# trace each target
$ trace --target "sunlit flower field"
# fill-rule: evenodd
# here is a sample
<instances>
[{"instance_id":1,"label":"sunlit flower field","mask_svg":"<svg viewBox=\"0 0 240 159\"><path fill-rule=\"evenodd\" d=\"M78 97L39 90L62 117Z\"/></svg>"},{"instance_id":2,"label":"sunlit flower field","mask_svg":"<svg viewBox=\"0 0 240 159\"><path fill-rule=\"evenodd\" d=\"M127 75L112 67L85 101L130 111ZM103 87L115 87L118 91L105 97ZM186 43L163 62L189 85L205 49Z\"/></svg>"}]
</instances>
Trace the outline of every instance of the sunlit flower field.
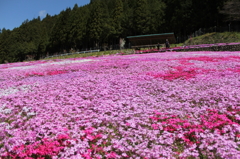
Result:
<instances>
[{"instance_id":1,"label":"sunlit flower field","mask_svg":"<svg viewBox=\"0 0 240 159\"><path fill-rule=\"evenodd\" d=\"M6 64L0 65L0 158L29 158L94 159L106 158L111 159L149 159L172 158L240 158L240 52L167 52L165 53L139 54L120 56L111 56L45 61L40 61Z\"/></svg>"}]
</instances>

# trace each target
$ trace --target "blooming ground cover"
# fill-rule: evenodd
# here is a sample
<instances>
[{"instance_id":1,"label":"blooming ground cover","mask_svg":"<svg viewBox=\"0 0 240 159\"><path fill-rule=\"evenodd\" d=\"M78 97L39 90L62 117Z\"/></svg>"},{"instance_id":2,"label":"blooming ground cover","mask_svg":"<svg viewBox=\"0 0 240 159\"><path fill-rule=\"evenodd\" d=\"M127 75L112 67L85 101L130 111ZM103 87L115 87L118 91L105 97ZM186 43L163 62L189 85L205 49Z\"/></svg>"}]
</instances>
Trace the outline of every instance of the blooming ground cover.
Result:
<instances>
[{"instance_id":1,"label":"blooming ground cover","mask_svg":"<svg viewBox=\"0 0 240 159\"><path fill-rule=\"evenodd\" d=\"M137 50L135 50L135 52L136 54L143 53L160 52L173 51L177 51L182 49L189 50L187 49L205 48L209 48L215 46L227 46L236 45L240 45L240 43L239 42L235 42L233 43L223 43L207 44L191 45L185 46L181 46L168 48L168 49L164 47L159 50L155 48L153 49Z\"/></svg>"},{"instance_id":2,"label":"blooming ground cover","mask_svg":"<svg viewBox=\"0 0 240 159\"><path fill-rule=\"evenodd\" d=\"M167 53L143 54L120 56L109 56L94 58L83 58L47 61L41 61L7 64L0 65L0 158L77 158L81 159L102 158L127 158L138 159L171 158L240 158L240 52L169 52Z\"/></svg>"}]
</instances>

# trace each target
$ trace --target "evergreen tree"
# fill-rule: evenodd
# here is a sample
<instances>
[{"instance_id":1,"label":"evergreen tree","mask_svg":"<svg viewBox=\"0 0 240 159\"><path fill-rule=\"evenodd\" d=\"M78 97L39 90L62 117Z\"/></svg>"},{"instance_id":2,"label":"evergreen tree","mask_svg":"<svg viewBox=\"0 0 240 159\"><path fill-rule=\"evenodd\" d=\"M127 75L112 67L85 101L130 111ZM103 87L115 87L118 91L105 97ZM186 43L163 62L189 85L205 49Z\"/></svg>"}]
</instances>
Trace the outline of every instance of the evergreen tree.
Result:
<instances>
[{"instance_id":1,"label":"evergreen tree","mask_svg":"<svg viewBox=\"0 0 240 159\"><path fill-rule=\"evenodd\" d=\"M224 19L222 19L226 22L240 21L240 14L239 10L240 6L240 0L230 0L228 1L227 1L223 7L221 8L223 9L220 8L221 17L222 15Z\"/></svg>"},{"instance_id":2,"label":"evergreen tree","mask_svg":"<svg viewBox=\"0 0 240 159\"><path fill-rule=\"evenodd\" d=\"M90 4L91 4L96 0L90 0Z\"/></svg>"},{"instance_id":3,"label":"evergreen tree","mask_svg":"<svg viewBox=\"0 0 240 159\"><path fill-rule=\"evenodd\" d=\"M110 18L108 6L110 4L107 1L109 0L102 0L101 3L102 13L103 13L101 18L102 24L101 23L102 30L102 34L100 36L100 46L101 46L105 43L107 43L109 39L114 33L114 28L112 24L112 19Z\"/></svg>"},{"instance_id":4,"label":"evergreen tree","mask_svg":"<svg viewBox=\"0 0 240 159\"><path fill-rule=\"evenodd\" d=\"M78 24L79 26L78 22L79 24L78 19L80 18L78 14L78 6L79 5L75 4L70 14L69 18L68 22L69 21L70 28L69 32L70 30L69 34L69 38L68 40L71 45L71 49L72 47L76 48L76 40L77 36L76 38L78 31Z\"/></svg>"},{"instance_id":5,"label":"evergreen tree","mask_svg":"<svg viewBox=\"0 0 240 159\"><path fill-rule=\"evenodd\" d=\"M87 7L87 6L80 7L78 8L75 4L75 6L72 11L70 15L70 19L71 19L69 23L71 24L70 32L69 37L69 39L72 45L71 47L75 49L83 49L85 42L84 43L85 39L87 30L87 23L89 16L89 11Z\"/></svg>"},{"instance_id":6,"label":"evergreen tree","mask_svg":"<svg viewBox=\"0 0 240 159\"><path fill-rule=\"evenodd\" d=\"M102 16L103 18L103 12L100 0L95 0L92 4L91 12L90 17L88 23L88 32L90 43L92 43L93 48L94 47L99 46L100 38L102 34L103 30L102 25L103 27L103 21Z\"/></svg>"},{"instance_id":7,"label":"evergreen tree","mask_svg":"<svg viewBox=\"0 0 240 159\"><path fill-rule=\"evenodd\" d=\"M114 7L113 11L111 15L112 15L113 23L114 31L113 33L115 37L119 37L122 33L122 27L121 23L122 25L123 11L123 5L122 0L115 0L114 3Z\"/></svg>"},{"instance_id":8,"label":"evergreen tree","mask_svg":"<svg viewBox=\"0 0 240 159\"><path fill-rule=\"evenodd\" d=\"M134 21L133 23L134 16L133 16L134 14L135 0L125 0L123 3L123 10L122 25L123 33L122 31L122 36L124 37L132 35L135 35L135 30Z\"/></svg>"},{"instance_id":9,"label":"evergreen tree","mask_svg":"<svg viewBox=\"0 0 240 159\"><path fill-rule=\"evenodd\" d=\"M55 25L53 27L51 35L51 40L52 46L54 51L62 51L66 50L68 51L71 47L71 43L70 45L68 38L69 40L70 26L69 20L71 9L72 8L67 8L67 9L61 12L60 13L57 18Z\"/></svg>"},{"instance_id":10,"label":"evergreen tree","mask_svg":"<svg viewBox=\"0 0 240 159\"><path fill-rule=\"evenodd\" d=\"M148 0L148 6L150 13L150 33L152 34L161 33L165 31L162 28L162 26L165 22L165 17L164 19L166 6L165 3L161 0L157 0L159 1L153 0Z\"/></svg>"},{"instance_id":11,"label":"evergreen tree","mask_svg":"<svg viewBox=\"0 0 240 159\"><path fill-rule=\"evenodd\" d=\"M207 28L212 26L216 26L220 20L221 19L221 15L219 13L220 9L224 6L224 2L228 1L226 0L202 0L201 3L198 1L194 1L193 6L193 19L195 19L197 20L192 22L194 26L196 26L195 28L207 27Z\"/></svg>"},{"instance_id":12,"label":"evergreen tree","mask_svg":"<svg viewBox=\"0 0 240 159\"><path fill-rule=\"evenodd\" d=\"M41 26L45 33L46 33L45 36L47 36L43 39L45 39L44 41L45 47L45 51L42 52L43 56L46 56L47 51L48 52L52 52L55 50L52 50L53 48L51 44L52 44L50 40L51 39L51 35L53 28L54 25L57 19L57 15L53 16L51 16L47 14L45 18L41 21Z\"/></svg>"},{"instance_id":13,"label":"evergreen tree","mask_svg":"<svg viewBox=\"0 0 240 159\"><path fill-rule=\"evenodd\" d=\"M5 60L10 62L13 60L11 59L10 58L10 53L8 49L9 43L9 38L11 33L12 33L11 31L4 28L1 30L0 39L0 63L4 63Z\"/></svg>"},{"instance_id":14,"label":"evergreen tree","mask_svg":"<svg viewBox=\"0 0 240 159\"><path fill-rule=\"evenodd\" d=\"M166 9L165 21L166 19L165 28L166 28L165 32L170 32L174 31L181 32L181 30L184 30L188 32L192 32L193 28L192 27L192 21L195 20L191 17L193 13L192 6L193 5L192 0L175 0L169 1L165 0L166 6L167 6Z\"/></svg>"},{"instance_id":15,"label":"evergreen tree","mask_svg":"<svg viewBox=\"0 0 240 159\"><path fill-rule=\"evenodd\" d=\"M136 5L134 11L134 17L133 21L134 19L135 33L137 35L144 34L148 34L150 31L150 25L149 27L150 22L149 11L147 5L147 0L138 0L136 3Z\"/></svg>"}]
</instances>

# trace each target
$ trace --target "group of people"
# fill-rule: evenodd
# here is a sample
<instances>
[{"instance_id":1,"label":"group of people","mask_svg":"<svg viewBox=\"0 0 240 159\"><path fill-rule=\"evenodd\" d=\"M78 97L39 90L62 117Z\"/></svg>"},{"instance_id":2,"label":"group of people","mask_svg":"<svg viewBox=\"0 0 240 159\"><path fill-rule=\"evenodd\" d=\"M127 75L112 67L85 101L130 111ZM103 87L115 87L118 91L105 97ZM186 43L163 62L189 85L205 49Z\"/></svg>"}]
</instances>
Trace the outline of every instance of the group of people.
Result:
<instances>
[{"instance_id":1,"label":"group of people","mask_svg":"<svg viewBox=\"0 0 240 159\"><path fill-rule=\"evenodd\" d=\"M167 38L165 43L166 49L170 48L170 44ZM160 45L159 42L157 46L158 50L160 49Z\"/></svg>"}]
</instances>

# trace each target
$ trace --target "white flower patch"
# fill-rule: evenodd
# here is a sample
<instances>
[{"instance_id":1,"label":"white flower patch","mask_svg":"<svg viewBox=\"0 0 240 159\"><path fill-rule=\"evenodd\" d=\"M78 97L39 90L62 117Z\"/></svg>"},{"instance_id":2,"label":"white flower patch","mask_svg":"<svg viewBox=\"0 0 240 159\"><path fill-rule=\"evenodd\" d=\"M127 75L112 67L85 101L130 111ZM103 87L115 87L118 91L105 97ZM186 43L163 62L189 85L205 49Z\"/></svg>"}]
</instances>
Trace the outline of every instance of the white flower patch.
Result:
<instances>
[{"instance_id":1,"label":"white flower patch","mask_svg":"<svg viewBox=\"0 0 240 159\"><path fill-rule=\"evenodd\" d=\"M28 117L37 115L38 114L34 112L31 112L27 113L27 115Z\"/></svg>"},{"instance_id":2,"label":"white flower patch","mask_svg":"<svg viewBox=\"0 0 240 159\"><path fill-rule=\"evenodd\" d=\"M13 109L5 109L6 105L5 103L4 106L3 104L0 108L0 113L5 114L10 114L12 110Z\"/></svg>"},{"instance_id":3,"label":"white flower patch","mask_svg":"<svg viewBox=\"0 0 240 159\"><path fill-rule=\"evenodd\" d=\"M20 91L26 92L32 88L32 86L30 85L22 85L18 87L10 87L6 89L0 89L0 97L4 96L8 96L9 95L14 94Z\"/></svg>"},{"instance_id":4,"label":"white flower patch","mask_svg":"<svg viewBox=\"0 0 240 159\"><path fill-rule=\"evenodd\" d=\"M52 64L59 64L57 65L65 64L69 64L78 63L85 62L94 61L91 59L81 59L79 60L70 60L58 61L50 63ZM50 65L46 63L47 64L42 64L42 66L46 65Z\"/></svg>"},{"instance_id":5,"label":"white flower patch","mask_svg":"<svg viewBox=\"0 0 240 159\"><path fill-rule=\"evenodd\" d=\"M31 109L32 108L24 107L23 107L22 111L25 112L29 112Z\"/></svg>"},{"instance_id":6,"label":"white flower patch","mask_svg":"<svg viewBox=\"0 0 240 159\"><path fill-rule=\"evenodd\" d=\"M205 62L203 61L193 60L189 60L190 63L199 64L203 64Z\"/></svg>"},{"instance_id":7,"label":"white flower patch","mask_svg":"<svg viewBox=\"0 0 240 159\"><path fill-rule=\"evenodd\" d=\"M25 107L27 106L23 107L22 112L21 110L20 114L25 113L26 113L27 118L28 117L33 116L38 114L34 112L31 112L32 107L31 109L31 107Z\"/></svg>"},{"instance_id":8,"label":"white flower patch","mask_svg":"<svg viewBox=\"0 0 240 159\"><path fill-rule=\"evenodd\" d=\"M21 69L19 70L28 69L35 68L36 66L37 65L34 65L30 66L17 66L9 68L6 69L19 69L17 70Z\"/></svg>"},{"instance_id":9,"label":"white flower patch","mask_svg":"<svg viewBox=\"0 0 240 159\"><path fill-rule=\"evenodd\" d=\"M10 124L5 122L1 122L0 125L0 131L4 131L4 129L8 129L8 130L11 128Z\"/></svg>"},{"instance_id":10,"label":"white flower patch","mask_svg":"<svg viewBox=\"0 0 240 159\"><path fill-rule=\"evenodd\" d=\"M56 61L52 61L50 62L37 64L28 66L17 66L9 68L7 69L15 69L22 70L35 68L43 66L49 66L49 64L56 65L70 64L77 63L85 62L94 61L91 59L82 59L78 60L70 60Z\"/></svg>"}]
</instances>

